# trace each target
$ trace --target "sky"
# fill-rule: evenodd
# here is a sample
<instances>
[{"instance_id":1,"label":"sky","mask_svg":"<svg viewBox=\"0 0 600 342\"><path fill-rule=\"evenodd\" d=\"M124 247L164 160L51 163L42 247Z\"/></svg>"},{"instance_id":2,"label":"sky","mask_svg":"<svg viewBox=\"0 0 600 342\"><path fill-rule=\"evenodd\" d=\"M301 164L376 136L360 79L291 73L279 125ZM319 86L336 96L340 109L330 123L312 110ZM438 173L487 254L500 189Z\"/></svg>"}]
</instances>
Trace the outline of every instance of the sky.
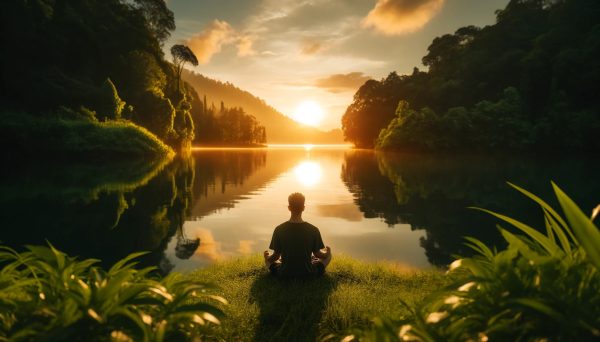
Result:
<instances>
[{"instance_id":1,"label":"sky","mask_svg":"<svg viewBox=\"0 0 600 342\"><path fill-rule=\"evenodd\" d=\"M312 101L322 108L323 118L318 127L327 130L341 127L341 118L358 88L368 79L380 80L393 71L403 74L410 74L415 66L425 71L421 61L433 39L467 25L485 26L495 23L495 10L504 8L509 0L201 0L167 0L167 5L174 13L177 28L164 46L166 56L170 56L168 49L174 44L187 44L196 55L200 63L192 69L208 77L230 83L259 97L284 114L293 118L301 104L306 101Z\"/></svg>"}]
</instances>

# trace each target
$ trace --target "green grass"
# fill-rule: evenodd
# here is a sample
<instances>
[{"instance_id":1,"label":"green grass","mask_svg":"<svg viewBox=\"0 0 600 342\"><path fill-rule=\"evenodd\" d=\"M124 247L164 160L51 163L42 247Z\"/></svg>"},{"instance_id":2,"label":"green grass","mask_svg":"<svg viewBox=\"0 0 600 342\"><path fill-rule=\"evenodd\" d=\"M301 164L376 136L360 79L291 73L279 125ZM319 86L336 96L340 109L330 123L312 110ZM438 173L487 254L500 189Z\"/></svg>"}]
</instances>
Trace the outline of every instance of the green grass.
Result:
<instances>
[{"instance_id":1,"label":"green grass","mask_svg":"<svg viewBox=\"0 0 600 342\"><path fill-rule=\"evenodd\" d=\"M1 112L0 117L0 142L4 147L9 155L20 157L50 155L54 157L110 158L119 157L170 157L174 156L174 151L153 134L144 128L125 120L100 122L83 118L76 118L65 116L60 113L43 116L35 116L25 113Z\"/></svg>"},{"instance_id":2,"label":"green grass","mask_svg":"<svg viewBox=\"0 0 600 342\"><path fill-rule=\"evenodd\" d=\"M214 328L209 334L208 339L231 341L312 341L334 336L339 339L352 329L371 327L371 318L379 315L394 316L404 315L408 311L400 304L401 300L411 304L419 302L426 296L449 282L442 272L434 269L421 271L404 269L389 263L364 263L345 256L335 256L324 277L308 280L283 280L271 277L263 265L262 256L252 256L219 263L210 267L186 275L187 279L204 281L219 285L221 289L218 293L230 302L224 309L226 317L220 326Z\"/></svg>"}]
</instances>

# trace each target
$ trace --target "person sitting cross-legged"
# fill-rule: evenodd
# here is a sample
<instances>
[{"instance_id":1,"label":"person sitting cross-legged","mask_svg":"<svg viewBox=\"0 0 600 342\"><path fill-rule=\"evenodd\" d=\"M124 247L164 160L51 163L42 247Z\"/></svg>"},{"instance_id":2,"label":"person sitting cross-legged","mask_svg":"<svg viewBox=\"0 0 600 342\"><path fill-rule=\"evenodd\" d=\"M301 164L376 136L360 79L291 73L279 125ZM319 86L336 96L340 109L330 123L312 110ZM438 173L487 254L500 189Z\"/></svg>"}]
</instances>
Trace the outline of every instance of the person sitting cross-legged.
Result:
<instances>
[{"instance_id":1,"label":"person sitting cross-legged","mask_svg":"<svg viewBox=\"0 0 600 342\"><path fill-rule=\"evenodd\" d=\"M330 246L325 247L322 240L320 232L318 228L302 219L302 213L305 208L305 197L300 193L292 193L288 198L288 208L291 213L290 219L275 228L269 248L274 251L271 255L268 250L264 252L265 265L273 275L288 277L299 277L315 275L323 275L332 257Z\"/></svg>"}]
</instances>

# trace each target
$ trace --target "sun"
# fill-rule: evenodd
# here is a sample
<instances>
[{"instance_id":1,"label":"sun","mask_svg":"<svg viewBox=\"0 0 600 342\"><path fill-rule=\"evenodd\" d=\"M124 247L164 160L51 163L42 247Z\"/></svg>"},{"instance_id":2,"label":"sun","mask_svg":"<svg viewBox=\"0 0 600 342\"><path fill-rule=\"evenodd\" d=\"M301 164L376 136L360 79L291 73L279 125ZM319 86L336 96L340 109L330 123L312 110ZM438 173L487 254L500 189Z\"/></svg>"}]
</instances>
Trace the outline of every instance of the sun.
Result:
<instances>
[{"instance_id":1,"label":"sun","mask_svg":"<svg viewBox=\"0 0 600 342\"><path fill-rule=\"evenodd\" d=\"M312 126L316 126L320 123L323 118L323 110L317 102L311 100L307 100L300 103L297 107L294 114L294 120L306 125Z\"/></svg>"},{"instance_id":2,"label":"sun","mask_svg":"<svg viewBox=\"0 0 600 342\"><path fill-rule=\"evenodd\" d=\"M316 185L321 181L322 171L320 166L318 163L311 161L303 161L294 168L294 172L298 181L303 185L307 187L311 187Z\"/></svg>"}]
</instances>

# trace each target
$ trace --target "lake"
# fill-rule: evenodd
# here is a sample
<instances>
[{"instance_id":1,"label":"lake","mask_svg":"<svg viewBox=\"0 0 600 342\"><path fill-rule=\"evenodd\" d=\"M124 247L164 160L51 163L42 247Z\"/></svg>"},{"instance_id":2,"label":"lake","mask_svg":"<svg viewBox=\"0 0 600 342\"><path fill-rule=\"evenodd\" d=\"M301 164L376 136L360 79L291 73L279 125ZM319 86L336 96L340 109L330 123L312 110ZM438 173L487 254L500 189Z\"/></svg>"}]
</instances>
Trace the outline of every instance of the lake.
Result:
<instances>
[{"instance_id":1,"label":"lake","mask_svg":"<svg viewBox=\"0 0 600 342\"><path fill-rule=\"evenodd\" d=\"M496 228L497 221L485 214L467 207L477 206L508 214L536 226L543 227L540 210L505 183L510 181L540 195L554 205L550 183L553 179L587 212L600 202L600 165L598 158L583 156L543 157L528 155L411 155L358 150L337 146L273 146L263 149L194 149L190 157L166 161L83 163L55 163L32 161L5 168L0 186L0 218L4 224L0 241L19 250L26 244L43 244L47 241L72 255L99 258L107 266L129 253L141 250L149 251L142 264L158 266L164 274L174 270L190 270L229 258L262 252L268 247L274 227L288 219L287 196L293 192L301 192L307 197L304 219L320 228L324 242L331 247L334 254L344 254L366 261L387 260L405 267L422 268L447 265L455 254L470 255L470 250L464 246L464 236L474 236L488 243L501 247L502 241Z\"/></svg>"}]
</instances>

